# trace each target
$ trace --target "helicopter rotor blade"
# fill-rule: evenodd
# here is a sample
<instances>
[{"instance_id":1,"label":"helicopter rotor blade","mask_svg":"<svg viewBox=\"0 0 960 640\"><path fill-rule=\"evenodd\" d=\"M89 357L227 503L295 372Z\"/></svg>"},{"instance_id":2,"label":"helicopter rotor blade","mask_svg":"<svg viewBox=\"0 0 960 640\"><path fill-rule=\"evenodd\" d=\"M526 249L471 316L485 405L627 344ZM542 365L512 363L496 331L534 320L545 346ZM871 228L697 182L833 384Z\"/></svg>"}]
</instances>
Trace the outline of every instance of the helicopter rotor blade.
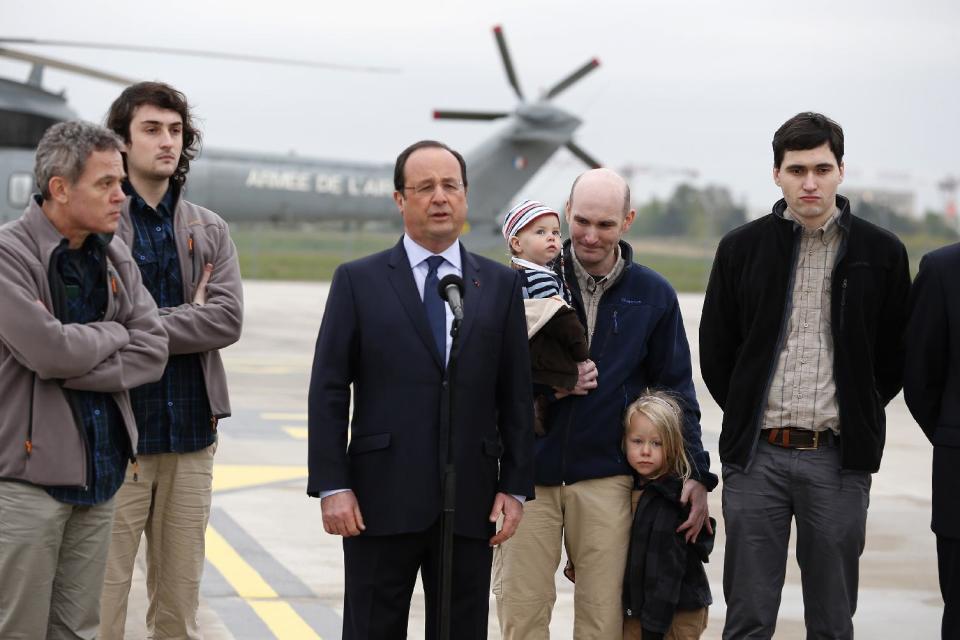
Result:
<instances>
[{"instance_id":1,"label":"helicopter rotor blade","mask_svg":"<svg viewBox=\"0 0 960 640\"><path fill-rule=\"evenodd\" d=\"M524 97L514 70L513 64L507 46L501 25L494 26L494 34L509 81L519 99L524 101Z\"/></svg>"},{"instance_id":2,"label":"helicopter rotor blade","mask_svg":"<svg viewBox=\"0 0 960 640\"><path fill-rule=\"evenodd\" d=\"M602 164L600 163L580 147L571 140L565 143L566 148L574 155L590 167L595 169L602 167Z\"/></svg>"},{"instance_id":3,"label":"helicopter rotor blade","mask_svg":"<svg viewBox=\"0 0 960 640\"><path fill-rule=\"evenodd\" d=\"M104 44L65 40L55 40L20 38L0 38L0 43L53 46L152 53L160 53L185 56L232 60L236 61L309 67L340 71L372 73L399 73L399 68L340 64L298 59L207 51L203 50L120 44Z\"/></svg>"},{"instance_id":4,"label":"helicopter rotor blade","mask_svg":"<svg viewBox=\"0 0 960 640\"><path fill-rule=\"evenodd\" d=\"M0 47L0 57L4 57L19 60L62 70L118 84L124 86L128 86L137 82L137 80L88 67L66 62L61 60Z\"/></svg>"},{"instance_id":5,"label":"helicopter rotor blade","mask_svg":"<svg viewBox=\"0 0 960 640\"><path fill-rule=\"evenodd\" d=\"M546 93L545 98L551 99L568 88L573 84L578 81L601 65L599 60L595 58L586 63L556 84Z\"/></svg>"},{"instance_id":6,"label":"helicopter rotor blade","mask_svg":"<svg viewBox=\"0 0 960 640\"><path fill-rule=\"evenodd\" d=\"M497 120L501 118L508 117L510 114L506 112L484 112L472 111L450 110L435 110L432 116L436 119L476 120L481 121Z\"/></svg>"}]
</instances>

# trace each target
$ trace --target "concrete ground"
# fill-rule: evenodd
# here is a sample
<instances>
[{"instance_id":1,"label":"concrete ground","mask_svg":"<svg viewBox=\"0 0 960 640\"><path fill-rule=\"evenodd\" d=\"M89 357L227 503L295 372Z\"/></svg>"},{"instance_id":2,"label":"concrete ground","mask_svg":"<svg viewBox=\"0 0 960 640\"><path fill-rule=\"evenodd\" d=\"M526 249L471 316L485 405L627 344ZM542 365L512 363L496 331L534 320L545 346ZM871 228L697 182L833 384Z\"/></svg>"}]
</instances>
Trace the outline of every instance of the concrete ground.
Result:
<instances>
[{"instance_id":1,"label":"concrete ground","mask_svg":"<svg viewBox=\"0 0 960 640\"><path fill-rule=\"evenodd\" d=\"M200 621L206 640L249 639L311 640L339 638L343 583L340 539L323 532L319 501L306 498L306 398L313 347L328 287L324 284L246 282L246 323L241 341L224 352L235 416L221 423ZM887 408L888 436L882 469L873 479L866 548L861 561L860 599L855 625L858 638L938 638L942 602L938 591L934 535L929 531L931 450L899 397ZM804 638L802 598L798 570L791 554L775 637L787 640ZM718 489L710 497L711 514L721 521L714 559L707 567L715 598L705 639L719 638L725 613L721 588L723 529ZM558 597L551 626L552 638L572 638L573 587L557 573ZM704 446L715 453L722 415L706 391L695 365L697 389L703 412ZM127 638L145 638L145 591L141 558L131 594ZM695 364L698 359L696 342L702 295L682 295L681 304ZM408 632L411 638L423 637L423 595L417 588ZM492 599L489 638L500 638ZM714 453L714 468L719 472L719 461Z\"/></svg>"}]
</instances>

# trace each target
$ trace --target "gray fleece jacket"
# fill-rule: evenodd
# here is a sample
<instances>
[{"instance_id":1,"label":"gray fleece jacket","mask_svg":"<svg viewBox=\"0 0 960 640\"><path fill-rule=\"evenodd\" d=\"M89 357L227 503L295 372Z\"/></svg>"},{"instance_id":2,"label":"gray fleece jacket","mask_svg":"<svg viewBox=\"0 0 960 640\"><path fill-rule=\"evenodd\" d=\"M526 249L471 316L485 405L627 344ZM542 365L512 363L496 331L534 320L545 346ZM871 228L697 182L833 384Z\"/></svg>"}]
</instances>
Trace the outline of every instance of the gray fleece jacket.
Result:
<instances>
[{"instance_id":1,"label":"gray fleece jacket","mask_svg":"<svg viewBox=\"0 0 960 640\"><path fill-rule=\"evenodd\" d=\"M108 303L103 321L84 324L62 324L53 314L48 272L52 254L63 238L43 212L35 197L21 218L0 227L0 417L0 479L17 480L41 486L83 486L88 476L89 455L82 428L72 413L64 388L111 393L121 413L134 452L137 444L137 432L127 390L160 379L167 359L167 338L151 296L142 285L139 270L123 242L115 238L107 246Z\"/></svg>"},{"instance_id":2,"label":"gray fleece jacket","mask_svg":"<svg viewBox=\"0 0 960 640\"><path fill-rule=\"evenodd\" d=\"M206 304L200 305L188 302L175 307L159 309L163 325L169 337L169 355L199 353L212 415L218 418L228 417L231 413L225 370L218 350L234 343L240 338L242 326L243 300L241 277L237 252L225 221L215 213L178 197L174 215L174 231L183 284L183 300L192 301L205 264L209 263L214 266L206 290ZM134 230L130 218L130 197L123 207L117 234L129 247L133 245Z\"/></svg>"}]
</instances>

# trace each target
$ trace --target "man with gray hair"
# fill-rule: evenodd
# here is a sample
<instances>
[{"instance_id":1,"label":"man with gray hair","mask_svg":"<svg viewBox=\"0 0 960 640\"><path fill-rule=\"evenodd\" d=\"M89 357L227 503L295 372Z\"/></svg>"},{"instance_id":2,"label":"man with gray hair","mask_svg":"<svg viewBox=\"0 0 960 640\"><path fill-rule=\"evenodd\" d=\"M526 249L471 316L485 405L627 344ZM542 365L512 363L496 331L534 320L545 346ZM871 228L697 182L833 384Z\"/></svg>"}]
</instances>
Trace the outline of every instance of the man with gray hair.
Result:
<instances>
[{"instance_id":1,"label":"man with gray hair","mask_svg":"<svg viewBox=\"0 0 960 640\"><path fill-rule=\"evenodd\" d=\"M81 122L66 122L52 126L40 140L34 173L40 193L35 195L21 218L0 228L0 387L3 391L0 424L0 638L95 638L99 620L99 603L114 506L113 496L123 482L127 459L135 459L137 433L127 389L160 378L167 356L167 339L153 301L141 284L141 277L126 245L113 239L123 201L122 140L104 128Z\"/></svg>"}]
</instances>

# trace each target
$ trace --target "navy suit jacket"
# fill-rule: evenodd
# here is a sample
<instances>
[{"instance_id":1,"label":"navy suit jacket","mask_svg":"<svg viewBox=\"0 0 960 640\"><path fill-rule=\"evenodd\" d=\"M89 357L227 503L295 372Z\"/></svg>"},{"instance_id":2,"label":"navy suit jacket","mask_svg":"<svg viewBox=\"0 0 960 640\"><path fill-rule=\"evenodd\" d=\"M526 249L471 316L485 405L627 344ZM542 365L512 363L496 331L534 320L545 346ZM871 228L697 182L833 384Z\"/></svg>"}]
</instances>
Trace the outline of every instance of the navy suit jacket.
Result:
<instances>
[{"instance_id":1,"label":"navy suit jacket","mask_svg":"<svg viewBox=\"0 0 960 640\"><path fill-rule=\"evenodd\" d=\"M932 528L939 535L960 539L960 278L960 243L928 253L923 259L911 292L911 313L907 333L907 352L905 365L904 388L905 399L911 412L934 447L932 504L933 508Z\"/></svg>"},{"instance_id":2,"label":"navy suit jacket","mask_svg":"<svg viewBox=\"0 0 960 640\"><path fill-rule=\"evenodd\" d=\"M309 393L309 473L307 493L313 497L326 490L349 488L355 491L368 535L392 535L426 530L437 521L441 510L441 472L446 449L440 442L441 386L446 380L446 367L439 356L402 241L391 249L339 266L334 274L317 342ZM488 520L496 492L533 497L533 448L531 372L519 274L509 268L465 251L461 246L464 293L464 319L461 330L453 388L454 417L453 434L457 479L455 533L469 537L489 538L495 527ZM353 412L348 446L348 409L353 385Z\"/></svg>"}]
</instances>

